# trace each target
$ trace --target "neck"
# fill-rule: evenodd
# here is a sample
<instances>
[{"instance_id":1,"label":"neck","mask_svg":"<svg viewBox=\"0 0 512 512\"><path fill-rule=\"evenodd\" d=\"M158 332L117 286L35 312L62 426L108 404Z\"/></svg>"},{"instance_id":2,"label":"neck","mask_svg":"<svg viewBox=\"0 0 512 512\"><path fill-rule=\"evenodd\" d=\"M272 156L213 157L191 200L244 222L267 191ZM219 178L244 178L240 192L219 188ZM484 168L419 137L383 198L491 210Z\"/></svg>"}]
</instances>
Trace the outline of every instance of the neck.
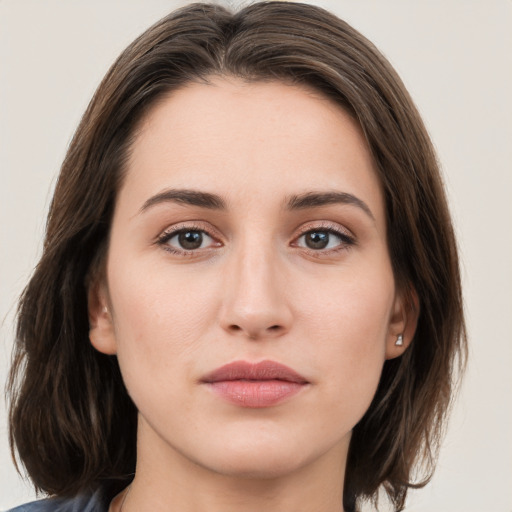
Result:
<instances>
[{"instance_id":1,"label":"neck","mask_svg":"<svg viewBox=\"0 0 512 512\"><path fill-rule=\"evenodd\" d=\"M157 443L149 443L146 435L143 443L139 437L136 475L126 495L120 497L123 502L122 512L144 511L161 512L177 511L184 512L252 512L256 510L265 510L265 512L280 512L293 510L295 512L342 512L343 485L348 441L313 460L308 460L288 471L275 470L272 474L250 474L242 476L216 472L193 461L167 445L161 446Z\"/></svg>"}]
</instances>

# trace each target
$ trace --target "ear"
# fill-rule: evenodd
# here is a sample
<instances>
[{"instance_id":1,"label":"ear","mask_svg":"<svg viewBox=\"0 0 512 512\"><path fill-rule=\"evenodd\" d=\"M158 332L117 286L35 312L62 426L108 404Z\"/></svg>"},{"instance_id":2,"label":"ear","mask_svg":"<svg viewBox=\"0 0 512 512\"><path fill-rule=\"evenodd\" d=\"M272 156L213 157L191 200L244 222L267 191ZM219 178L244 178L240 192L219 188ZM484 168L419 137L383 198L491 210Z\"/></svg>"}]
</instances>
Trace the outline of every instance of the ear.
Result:
<instances>
[{"instance_id":1,"label":"ear","mask_svg":"<svg viewBox=\"0 0 512 512\"><path fill-rule=\"evenodd\" d=\"M96 281L89 286L88 293L89 338L91 343L98 351L109 355L113 355L117 353L117 345L116 341L111 308L109 304L107 287L104 282Z\"/></svg>"},{"instance_id":2,"label":"ear","mask_svg":"<svg viewBox=\"0 0 512 512\"><path fill-rule=\"evenodd\" d=\"M407 289L397 292L390 321L386 346L386 359L392 359L402 355L412 342L416 329L418 320L420 307L417 292L411 287ZM401 344L396 342L401 335Z\"/></svg>"}]
</instances>

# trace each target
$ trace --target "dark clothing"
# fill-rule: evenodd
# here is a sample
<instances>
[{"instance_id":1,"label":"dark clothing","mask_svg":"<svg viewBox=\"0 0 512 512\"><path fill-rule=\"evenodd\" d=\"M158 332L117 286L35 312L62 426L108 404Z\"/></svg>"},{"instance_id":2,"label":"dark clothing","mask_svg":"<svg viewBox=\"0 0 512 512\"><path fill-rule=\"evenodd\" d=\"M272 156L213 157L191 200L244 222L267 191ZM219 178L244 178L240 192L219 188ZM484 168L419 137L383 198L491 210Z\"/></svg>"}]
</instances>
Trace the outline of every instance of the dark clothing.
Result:
<instances>
[{"instance_id":1,"label":"dark clothing","mask_svg":"<svg viewBox=\"0 0 512 512\"><path fill-rule=\"evenodd\" d=\"M49 498L36 501L19 506L12 509L6 512L107 512L111 501L120 490L119 488L101 487L94 492L89 494L82 494L76 497L67 499L63 498Z\"/></svg>"}]
</instances>

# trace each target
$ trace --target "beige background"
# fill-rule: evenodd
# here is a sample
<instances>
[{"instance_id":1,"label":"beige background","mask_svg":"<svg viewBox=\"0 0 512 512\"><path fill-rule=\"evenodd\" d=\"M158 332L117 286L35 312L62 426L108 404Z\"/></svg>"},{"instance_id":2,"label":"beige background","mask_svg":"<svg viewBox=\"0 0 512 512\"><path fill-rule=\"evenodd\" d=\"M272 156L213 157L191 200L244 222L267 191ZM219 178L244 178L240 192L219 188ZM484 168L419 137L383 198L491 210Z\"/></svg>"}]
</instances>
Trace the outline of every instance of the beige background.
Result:
<instances>
[{"instance_id":1,"label":"beige background","mask_svg":"<svg viewBox=\"0 0 512 512\"><path fill-rule=\"evenodd\" d=\"M512 215L512 94L512 0L326 0L314 2L330 9L367 35L390 59L404 79L426 121L442 162L461 247L471 348L469 371L451 422L435 478L425 490L412 493L407 510L419 512L512 512ZM14 303L37 260L40 250L45 216L58 168L76 125L102 75L121 50L146 27L181 3L169 0L0 0L0 318L1 322L0 382L4 382L11 351ZM7 445L5 405L0 403L0 510L31 499L34 495L14 471Z\"/></svg>"}]
</instances>

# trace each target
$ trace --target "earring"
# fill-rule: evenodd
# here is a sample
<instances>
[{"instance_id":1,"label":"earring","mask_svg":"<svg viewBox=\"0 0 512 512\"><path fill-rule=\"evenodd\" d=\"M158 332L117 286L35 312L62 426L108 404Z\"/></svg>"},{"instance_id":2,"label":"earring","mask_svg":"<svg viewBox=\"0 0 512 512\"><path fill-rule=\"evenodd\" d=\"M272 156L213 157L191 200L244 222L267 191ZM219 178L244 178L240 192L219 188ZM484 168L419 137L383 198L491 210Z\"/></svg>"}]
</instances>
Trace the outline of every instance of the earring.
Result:
<instances>
[{"instance_id":1,"label":"earring","mask_svg":"<svg viewBox=\"0 0 512 512\"><path fill-rule=\"evenodd\" d=\"M403 335L401 334L399 334L396 339L395 344L397 346L403 346Z\"/></svg>"},{"instance_id":2,"label":"earring","mask_svg":"<svg viewBox=\"0 0 512 512\"><path fill-rule=\"evenodd\" d=\"M104 313L108 313L108 309L107 306L103 306L102 311Z\"/></svg>"}]
</instances>

